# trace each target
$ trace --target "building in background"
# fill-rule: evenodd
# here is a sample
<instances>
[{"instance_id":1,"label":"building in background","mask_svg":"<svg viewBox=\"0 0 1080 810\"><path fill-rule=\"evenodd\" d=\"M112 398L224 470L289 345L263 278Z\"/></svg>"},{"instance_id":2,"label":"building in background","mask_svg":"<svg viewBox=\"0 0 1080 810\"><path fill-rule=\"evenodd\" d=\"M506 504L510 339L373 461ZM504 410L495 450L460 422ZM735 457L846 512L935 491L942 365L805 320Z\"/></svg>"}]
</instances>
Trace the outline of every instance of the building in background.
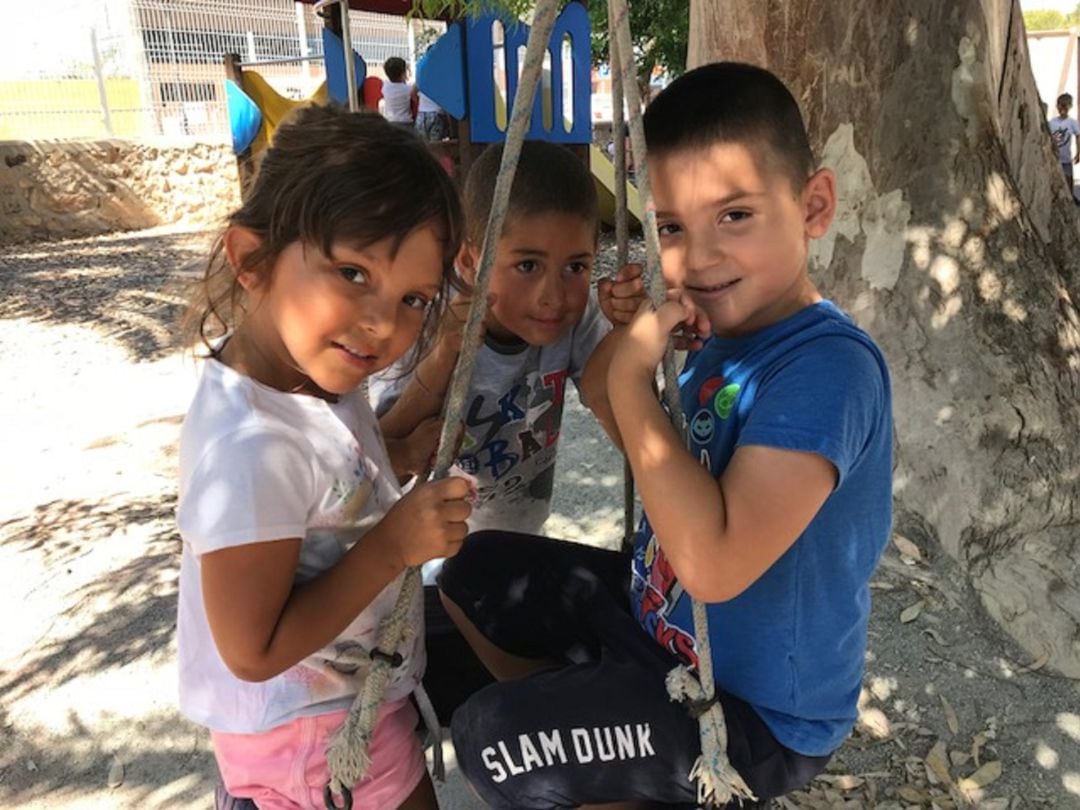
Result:
<instances>
[{"instance_id":1,"label":"building in background","mask_svg":"<svg viewBox=\"0 0 1080 810\"><path fill-rule=\"evenodd\" d=\"M308 97L323 79L321 30L323 25L310 6L288 0L67 0L64 14L43 17L39 4L19 4L38 11L6 17L8 49L0 45L0 139L135 137L169 136L228 139L229 130L224 91L223 55L237 52L245 62L296 60L254 67L280 94L296 99ZM410 25L401 17L352 11L349 19L354 48L364 57L372 74L380 75L382 61L394 54L414 64L417 20Z\"/></svg>"}]
</instances>

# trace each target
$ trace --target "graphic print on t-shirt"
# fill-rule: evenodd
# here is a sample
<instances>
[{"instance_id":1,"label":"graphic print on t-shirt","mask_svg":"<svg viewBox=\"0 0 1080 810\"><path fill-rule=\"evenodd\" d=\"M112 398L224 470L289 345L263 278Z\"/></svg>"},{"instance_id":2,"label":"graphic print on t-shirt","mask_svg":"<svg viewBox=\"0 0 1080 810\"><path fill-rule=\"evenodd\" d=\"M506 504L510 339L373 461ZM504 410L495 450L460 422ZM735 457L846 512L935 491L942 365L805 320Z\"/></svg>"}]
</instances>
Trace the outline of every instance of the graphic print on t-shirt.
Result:
<instances>
[{"instance_id":1,"label":"graphic print on t-shirt","mask_svg":"<svg viewBox=\"0 0 1080 810\"><path fill-rule=\"evenodd\" d=\"M647 632L651 634L661 646L677 657L684 664L696 668L698 660L693 636L668 621L684 592L654 533L645 547L644 552L636 562L634 573L634 587L640 589L640 612L638 619ZM641 576L640 571L646 572L645 577Z\"/></svg>"},{"instance_id":2,"label":"graphic print on t-shirt","mask_svg":"<svg viewBox=\"0 0 1080 810\"><path fill-rule=\"evenodd\" d=\"M478 478L477 507L497 497L507 502L524 497L545 501L550 499L553 487L553 475L543 471L545 467L553 468L556 443L559 437L568 372L564 369L542 375L534 371L509 390L494 398L478 393L467 405L465 419L466 431L456 463L463 471Z\"/></svg>"}]
</instances>

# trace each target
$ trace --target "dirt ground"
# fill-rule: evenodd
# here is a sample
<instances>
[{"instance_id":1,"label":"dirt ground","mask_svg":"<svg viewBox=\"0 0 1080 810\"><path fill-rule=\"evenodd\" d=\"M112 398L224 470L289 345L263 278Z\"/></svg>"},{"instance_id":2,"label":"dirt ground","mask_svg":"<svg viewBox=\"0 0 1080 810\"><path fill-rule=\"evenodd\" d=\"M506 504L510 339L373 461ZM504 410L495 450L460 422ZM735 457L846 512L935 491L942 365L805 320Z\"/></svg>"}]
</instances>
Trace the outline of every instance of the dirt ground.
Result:
<instances>
[{"instance_id":1,"label":"dirt ground","mask_svg":"<svg viewBox=\"0 0 1080 810\"><path fill-rule=\"evenodd\" d=\"M193 274L206 248L207 234L158 231L0 249L0 379L8 380L0 411L5 456L0 499L0 808L209 808L215 773L206 733L183 720L175 708L174 618L179 542L174 528L176 439L195 376L195 365L179 349L174 326L181 307L175 286ZM954 564L937 549L891 546L876 577L861 724L827 770L810 788L779 803L788 808L1080 808L1080 692L1078 684L1055 675L1027 657L990 622ZM600 544L618 543L621 517L621 462L586 413L575 405L567 414L555 507L548 533ZM456 774L439 793L446 808L476 808Z\"/></svg>"}]
</instances>

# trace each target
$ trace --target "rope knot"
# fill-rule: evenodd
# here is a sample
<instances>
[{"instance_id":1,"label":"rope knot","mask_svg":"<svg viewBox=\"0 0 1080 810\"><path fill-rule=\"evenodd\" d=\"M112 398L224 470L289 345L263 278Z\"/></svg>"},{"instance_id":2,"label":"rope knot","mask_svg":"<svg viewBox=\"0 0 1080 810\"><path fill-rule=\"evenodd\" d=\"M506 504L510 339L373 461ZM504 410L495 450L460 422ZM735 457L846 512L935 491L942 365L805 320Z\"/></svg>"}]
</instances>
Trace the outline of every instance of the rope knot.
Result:
<instances>
[{"instance_id":1,"label":"rope knot","mask_svg":"<svg viewBox=\"0 0 1080 810\"><path fill-rule=\"evenodd\" d=\"M678 666L666 675L666 688L672 700L686 705L690 714L698 720L702 753L695 762L689 774L690 779L697 782L699 804L708 807L724 807L734 799L756 801L756 797L742 777L732 766L727 757L727 730L722 707L713 689L706 690L688 667Z\"/></svg>"}]
</instances>

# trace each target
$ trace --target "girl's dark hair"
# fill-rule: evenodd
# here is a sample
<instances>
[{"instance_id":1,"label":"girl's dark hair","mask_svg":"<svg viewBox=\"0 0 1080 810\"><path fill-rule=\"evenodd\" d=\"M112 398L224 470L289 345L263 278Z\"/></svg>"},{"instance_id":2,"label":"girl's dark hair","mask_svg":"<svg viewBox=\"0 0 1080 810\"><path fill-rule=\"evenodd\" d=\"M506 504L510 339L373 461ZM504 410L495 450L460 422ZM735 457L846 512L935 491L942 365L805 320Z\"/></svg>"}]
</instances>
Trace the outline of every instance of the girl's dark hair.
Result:
<instances>
[{"instance_id":1,"label":"girl's dark hair","mask_svg":"<svg viewBox=\"0 0 1080 810\"><path fill-rule=\"evenodd\" d=\"M791 93L779 78L763 68L737 62L717 62L689 71L672 82L648 106L643 117L647 148L650 153L668 153L685 149L708 148L719 143L740 143L755 152L759 160L767 161L788 177L796 190L802 189L814 170L815 162L799 107Z\"/></svg>"},{"instance_id":2,"label":"girl's dark hair","mask_svg":"<svg viewBox=\"0 0 1080 810\"><path fill-rule=\"evenodd\" d=\"M192 341L200 339L210 350L220 337L235 328L243 312L243 291L237 280L240 273L253 272L268 280L278 257L290 244L299 241L329 255L333 243L344 241L361 248L391 236L395 252L412 230L431 224L442 241L443 281L437 304L429 309L421 336L421 350L430 338L453 281L453 262L461 243L462 217L459 199L452 182L418 136L372 112L351 113L334 106L311 106L302 108L280 126L263 157L246 201L227 219L228 225L249 229L261 237L261 244L236 267L231 267L224 252L224 230L217 238L189 309L187 332Z\"/></svg>"}]
</instances>

